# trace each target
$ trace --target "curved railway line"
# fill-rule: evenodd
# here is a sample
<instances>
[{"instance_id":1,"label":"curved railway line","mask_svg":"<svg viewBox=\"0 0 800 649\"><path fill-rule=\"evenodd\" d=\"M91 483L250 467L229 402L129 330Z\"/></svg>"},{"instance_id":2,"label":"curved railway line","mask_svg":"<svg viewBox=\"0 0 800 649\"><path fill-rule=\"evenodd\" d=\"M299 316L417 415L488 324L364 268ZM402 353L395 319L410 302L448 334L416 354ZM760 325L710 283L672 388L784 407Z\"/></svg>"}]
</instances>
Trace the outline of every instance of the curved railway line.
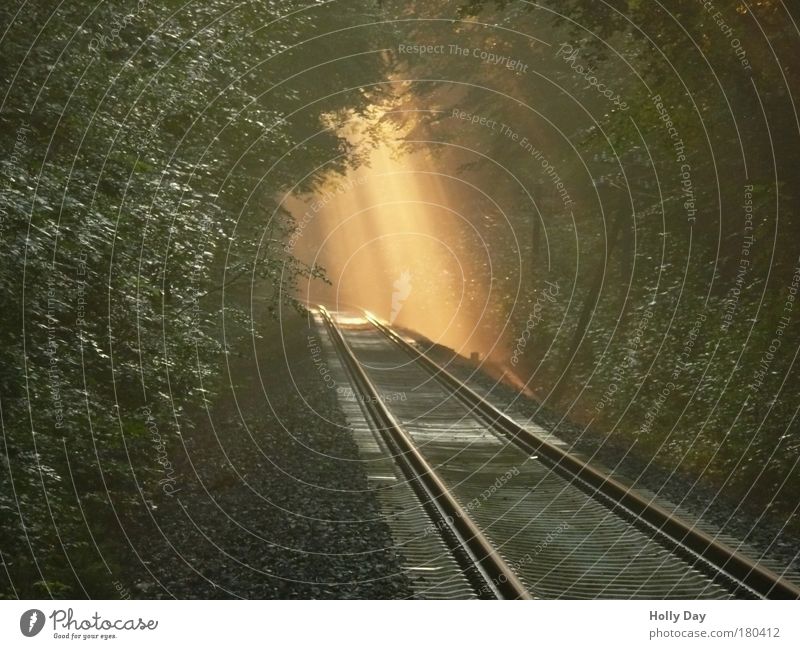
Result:
<instances>
[{"instance_id":1,"label":"curved railway line","mask_svg":"<svg viewBox=\"0 0 800 649\"><path fill-rule=\"evenodd\" d=\"M647 599L800 598L800 587L656 502L565 450L563 444L534 425L517 423L423 353L420 349L374 317L329 312L320 306L314 318L327 336L328 359L343 396L345 411L368 468L368 474L402 555L408 559L407 570L420 597L525 599L536 598L643 598Z\"/></svg>"}]
</instances>

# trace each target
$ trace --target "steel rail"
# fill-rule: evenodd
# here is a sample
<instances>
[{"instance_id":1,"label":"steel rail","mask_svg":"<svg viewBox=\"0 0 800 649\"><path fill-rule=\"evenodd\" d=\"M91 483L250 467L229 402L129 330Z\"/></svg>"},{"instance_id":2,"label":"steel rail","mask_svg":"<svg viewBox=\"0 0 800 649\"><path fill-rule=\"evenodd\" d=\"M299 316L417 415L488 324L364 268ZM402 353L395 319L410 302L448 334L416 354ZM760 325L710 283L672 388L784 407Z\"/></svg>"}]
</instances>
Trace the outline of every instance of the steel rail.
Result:
<instances>
[{"instance_id":1,"label":"steel rail","mask_svg":"<svg viewBox=\"0 0 800 649\"><path fill-rule=\"evenodd\" d=\"M673 543L685 548L762 597L768 599L800 599L800 587L720 541L608 475L571 454L536 436L493 405L370 313L365 312L368 321L425 368L444 386L461 399L463 403L490 425L528 452L540 455L570 477L583 483L612 502L619 505L658 531Z\"/></svg>"},{"instance_id":2,"label":"steel rail","mask_svg":"<svg viewBox=\"0 0 800 649\"><path fill-rule=\"evenodd\" d=\"M388 409L328 311L321 305L319 310L329 330L332 340L354 381L354 386L362 392L363 402L379 431L397 451L396 459L414 484L419 486L427 502L439 511L441 524L448 526L466 554L475 565L489 588L499 599L534 599L515 573L467 513L453 497L444 483L418 450L408 434Z\"/></svg>"}]
</instances>

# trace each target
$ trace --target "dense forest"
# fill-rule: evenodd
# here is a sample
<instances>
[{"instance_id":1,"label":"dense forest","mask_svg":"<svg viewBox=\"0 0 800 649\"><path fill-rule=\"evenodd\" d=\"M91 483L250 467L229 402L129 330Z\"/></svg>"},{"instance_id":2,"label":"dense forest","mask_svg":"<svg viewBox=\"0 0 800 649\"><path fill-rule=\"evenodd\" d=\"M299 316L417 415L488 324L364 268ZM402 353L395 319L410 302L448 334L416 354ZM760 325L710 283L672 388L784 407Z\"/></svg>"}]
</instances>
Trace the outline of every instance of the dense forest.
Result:
<instances>
[{"instance_id":1,"label":"dense forest","mask_svg":"<svg viewBox=\"0 0 800 649\"><path fill-rule=\"evenodd\" d=\"M422 18L403 25L401 42L445 46L430 54L397 53L398 74L413 80L400 92L399 106L422 108L408 134L408 147L433 142L441 164L491 192L491 201L467 194L460 207L487 236L497 287L485 325L494 329L498 347L488 353L504 370L532 389L543 406L618 443L623 451L640 453L668 473L683 472L749 511L755 527L770 520L797 536L798 425L797 402L799 317L795 302L800 272L797 172L800 167L800 123L797 116L796 24L782 2L714 3L576 2L556 3L499 2L442 3L436 13L423 3L396 3L401 16L458 15L461 22L446 25Z\"/></svg>"},{"instance_id":2,"label":"dense forest","mask_svg":"<svg viewBox=\"0 0 800 649\"><path fill-rule=\"evenodd\" d=\"M351 156L347 142L324 124L323 116L362 109L377 98L359 89L382 75L383 62L371 52L378 29L351 30L375 10L371 3L330 3L319 7L302 2L184 3L143 1L92 6L85 3L34 3L18 16L15 5L3 6L1 136L3 149L0 384L4 441L0 501L5 596L117 596L109 573L126 569L114 562L135 561L136 546L159 502L177 492L175 458L185 451L195 415L219 392L221 359L240 350L259 329L248 308L249 287L254 280L265 298L264 313L295 305L293 284L322 270L303 265L285 251L285 238L294 226L291 215L280 209L279 192L298 185L309 191L319 179L308 173L320 164L341 168Z\"/></svg>"},{"instance_id":3,"label":"dense forest","mask_svg":"<svg viewBox=\"0 0 800 649\"><path fill-rule=\"evenodd\" d=\"M738 505L754 529L766 524L797 539L800 429L797 417L800 337L800 230L797 14L779 0L728 3L567 0L561 2L416 0L190 2L130 0L110 3L13 2L0 8L0 191L0 425L1 597L118 597L121 583L159 582L142 548L154 539L204 444L211 444L207 412L219 406L238 411L231 365L300 326L308 288L337 282L324 263L295 252L321 245L287 202L289 195L306 199L330 182L366 165L386 129L397 135L397 157L423 155L449 178L451 207L470 234L453 242L454 255L477 259L475 273L491 278L491 291L467 291L465 301L486 341L487 370L524 390L561 424L594 431L625 454L636 453L666 475L676 473ZM345 128L352 121L368 125L356 141ZM484 251L469 248L479 235Z\"/></svg>"}]
</instances>

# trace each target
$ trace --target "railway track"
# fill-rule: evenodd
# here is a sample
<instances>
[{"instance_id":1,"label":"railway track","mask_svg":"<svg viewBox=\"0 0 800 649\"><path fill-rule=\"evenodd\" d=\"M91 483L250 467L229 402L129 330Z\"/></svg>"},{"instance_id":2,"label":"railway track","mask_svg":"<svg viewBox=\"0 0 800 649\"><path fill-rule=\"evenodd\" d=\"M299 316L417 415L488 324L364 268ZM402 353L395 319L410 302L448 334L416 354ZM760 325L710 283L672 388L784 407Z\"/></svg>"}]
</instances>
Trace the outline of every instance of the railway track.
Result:
<instances>
[{"instance_id":1,"label":"railway track","mask_svg":"<svg viewBox=\"0 0 800 649\"><path fill-rule=\"evenodd\" d=\"M425 355L418 348L374 317L331 313L321 306L316 317L326 333L330 364L335 370L346 409L381 504L420 597L549 598L645 598L650 599L799 598L800 587L563 449L561 444L534 426L517 423Z\"/></svg>"}]
</instances>

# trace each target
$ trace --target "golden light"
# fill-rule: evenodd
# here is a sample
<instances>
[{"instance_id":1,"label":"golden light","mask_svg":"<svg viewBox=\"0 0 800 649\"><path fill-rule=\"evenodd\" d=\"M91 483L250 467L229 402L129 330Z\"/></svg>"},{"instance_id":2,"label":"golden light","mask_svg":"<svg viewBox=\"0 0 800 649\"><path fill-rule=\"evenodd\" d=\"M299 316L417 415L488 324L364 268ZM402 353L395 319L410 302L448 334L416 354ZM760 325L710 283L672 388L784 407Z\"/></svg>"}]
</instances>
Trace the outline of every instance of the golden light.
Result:
<instances>
[{"instance_id":1,"label":"golden light","mask_svg":"<svg viewBox=\"0 0 800 649\"><path fill-rule=\"evenodd\" d=\"M322 264L332 285L314 281L305 287L302 298L348 312L363 310L368 318L413 330L466 356L478 350L483 357L506 354L505 346L496 338L500 328L488 323L492 286L490 254L474 224L475 215L460 213L456 207L467 190L461 180L436 167L435 157L425 150L406 152L398 144L402 136L392 126L381 132L381 144L367 150L365 164L340 176L329 176L316 196L294 196L285 203L304 228L296 240L295 252L304 262ZM383 128L378 116L375 123L354 120L342 129L350 143L368 149L366 131Z\"/></svg>"}]
</instances>

